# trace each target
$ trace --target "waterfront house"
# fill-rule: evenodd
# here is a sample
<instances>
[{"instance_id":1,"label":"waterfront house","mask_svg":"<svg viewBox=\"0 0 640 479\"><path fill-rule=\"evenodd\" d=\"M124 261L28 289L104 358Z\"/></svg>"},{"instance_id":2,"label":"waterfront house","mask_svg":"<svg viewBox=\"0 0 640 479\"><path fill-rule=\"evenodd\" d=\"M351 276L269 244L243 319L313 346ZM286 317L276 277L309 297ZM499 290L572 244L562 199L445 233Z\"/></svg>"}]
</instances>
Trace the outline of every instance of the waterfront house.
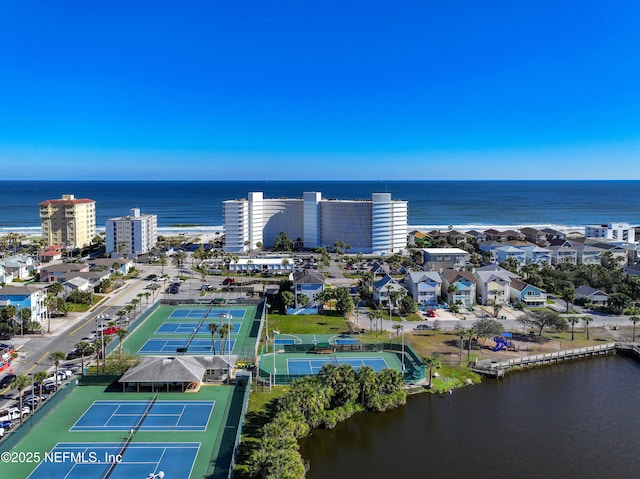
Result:
<instances>
[{"instance_id":1,"label":"waterfront house","mask_svg":"<svg viewBox=\"0 0 640 479\"><path fill-rule=\"evenodd\" d=\"M442 290L447 293L447 302L450 304L461 304L468 308L475 304L476 292L476 280L472 272L468 271L445 270L441 273L442 283Z\"/></svg>"},{"instance_id":2,"label":"waterfront house","mask_svg":"<svg viewBox=\"0 0 640 479\"><path fill-rule=\"evenodd\" d=\"M405 278L405 282L408 292L417 303L431 307L436 307L442 290L442 281L441 276L436 272L428 271L422 272L409 272Z\"/></svg>"},{"instance_id":3,"label":"waterfront house","mask_svg":"<svg viewBox=\"0 0 640 479\"><path fill-rule=\"evenodd\" d=\"M596 306L606 306L610 298L609 295L599 290L586 285L583 285L576 288L576 300L585 303L590 303Z\"/></svg>"},{"instance_id":4,"label":"waterfront house","mask_svg":"<svg viewBox=\"0 0 640 479\"><path fill-rule=\"evenodd\" d=\"M564 240L566 237L565 233L562 232L551 228L544 228L540 231L543 232L546 236L546 241L560 240Z\"/></svg>"},{"instance_id":5,"label":"waterfront house","mask_svg":"<svg viewBox=\"0 0 640 479\"><path fill-rule=\"evenodd\" d=\"M469 236L475 238L475 240L479 243L486 241L487 241L487 237L485 233L475 230L471 230L467 232L468 237Z\"/></svg>"},{"instance_id":6,"label":"waterfront house","mask_svg":"<svg viewBox=\"0 0 640 479\"><path fill-rule=\"evenodd\" d=\"M541 307L545 306L547 298L547 294L539 288L524 282L518 279L512 279L510 286L510 299L512 303L522 303L526 308L537 307Z\"/></svg>"},{"instance_id":7,"label":"waterfront house","mask_svg":"<svg viewBox=\"0 0 640 479\"><path fill-rule=\"evenodd\" d=\"M537 245L543 245L547 243L547 235L542 231L535 228L529 227L524 227L519 230L525 237L526 240Z\"/></svg>"},{"instance_id":8,"label":"waterfront house","mask_svg":"<svg viewBox=\"0 0 640 479\"><path fill-rule=\"evenodd\" d=\"M484 231L487 241L497 241L501 242L506 241L508 240L508 236L502 232L492 228Z\"/></svg>"},{"instance_id":9,"label":"waterfront house","mask_svg":"<svg viewBox=\"0 0 640 479\"><path fill-rule=\"evenodd\" d=\"M475 270L473 274L476 281L476 290L479 303L485 305L494 303L499 304L504 304L508 302L510 297L510 286L514 275L502 268L496 267L493 269L487 269L479 268Z\"/></svg>"},{"instance_id":10,"label":"waterfront house","mask_svg":"<svg viewBox=\"0 0 640 479\"><path fill-rule=\"evenodd\" d=\"M520 241L524 241L526 239L525 235L520 232L521 231L511 230L506 230L502 232L502 235L506 236L506 241L516 240Z\"/></svg>"}]
</instances>

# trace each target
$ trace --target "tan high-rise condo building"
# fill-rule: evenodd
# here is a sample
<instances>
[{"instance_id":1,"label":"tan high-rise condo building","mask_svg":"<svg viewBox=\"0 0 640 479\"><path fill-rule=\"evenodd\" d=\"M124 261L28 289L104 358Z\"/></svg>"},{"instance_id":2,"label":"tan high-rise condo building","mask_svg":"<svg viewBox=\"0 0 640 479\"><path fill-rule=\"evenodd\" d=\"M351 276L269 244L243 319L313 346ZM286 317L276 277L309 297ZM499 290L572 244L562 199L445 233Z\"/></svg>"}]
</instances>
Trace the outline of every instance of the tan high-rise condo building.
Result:
<instances>
[{"instance_id":1,"label":"tan high-rise condo building","mask_svg":"<svg viewBox=\"0 0 640 479\"><path fill-rule=\"evenodd\" d=\"M95 201L87 198L77 199L72 195L62 195L61 199L47 200L39 203L42 234L48 245L61 245L74 248L88 246L96 234L96 220Z\"/></svg>"}]
</instances>

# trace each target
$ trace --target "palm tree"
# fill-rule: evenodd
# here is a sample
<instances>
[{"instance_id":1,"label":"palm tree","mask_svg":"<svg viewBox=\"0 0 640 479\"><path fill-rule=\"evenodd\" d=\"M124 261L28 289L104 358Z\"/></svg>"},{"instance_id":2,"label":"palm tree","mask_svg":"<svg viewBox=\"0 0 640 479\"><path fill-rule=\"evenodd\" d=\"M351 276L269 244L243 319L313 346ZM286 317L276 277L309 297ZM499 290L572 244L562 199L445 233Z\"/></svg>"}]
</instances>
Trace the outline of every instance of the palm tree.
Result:
<instances>
[{"instance_id":1,"label":"palm tree","mask_svg":"<svg viewBox=\"0 0 640 479\"><path fill-rule=\"evenodd\" d=\"M39 385L39 395L42 396L43 381L48 378L49 374L45 371L37 371L37 372L33 374L33 381L38 383Z\"/></svg>"},{"instance_id":2,"label":"palm tree","mask_svg":"<svg viewBox=\"0 0 640 479\"><path fill-rule=\"evenodd\" d=\"M585 325L586 335L586 339L589 340L589 322L593 321L593 318L589 316L586 316L582 317L582 321L583 321Z\"/></svg>"},{"instance_id":3,"label":"palm tree","mask_svg":"<svg viewBox=\"0 0 640 479\"><path fill-rule=\"evenodd\" d=\"M227 324L223 324L219 331L220 336L221 340L221 350L222 348L221 354L224 354L225 351L224 338L230 336L230 332L234 330L234 326L232 323L231 325ZM229 354L231 351L230 345L226 346L229 348ZM230 338L229 337L228 342L230 342Z\"/></svg>"},{"instance_id":4,"label":"palm tree","mask_svg":"<svg viewBox=\"0 0 640 479\"><path fill-rule=\"evenodd\" d=\"M432 371L434 367L438 369L441 365L441 364L440 360L434 355L435 356L429 356L425 358L424 359L425 364L429 367L428 372L429 378L427 388L431 388L432 386L432 378L433 376Z\"/></svg>"},{"instance_id":5,"label":"palm tree","mask_svg":"<svg viewBox=\"0 0 640 479\"><path fill-rule=\"evenodd\" d=\"M92 354L95 350L94 345L90 343L83 341L81 341L77 343L76 342L75 347L80 350L81 364L81 369L84 375L84 359L85 355L90 354Z\"/></svg>"},{"instance_id":6,"label":"palm tree","mask_svg":"<svg viewBox=\"0 0 640 479\"><path fill-rule=\"evenodd\" d=\"M636 324L639 320L640 322L640 317L636 316L633 316L628 319L633 323L633 325L632 342L635 342L636 326Z\"/></svg>"},{"instance_id":7,"label":"palm tree","mask_svg":"<svg viewBox=\"0 0 640 479\"><path fill-rule=\"evenodd\" d=\"M124 339L128 334L128 331L125 329L119 329L119 330L115 332L119 339L119 353L121 359L122 357L122 343Z\"/></svg>"},{"instance_id":8,"label":"palm tree","mask_svg":"<svg viewBox=\"0 0 640 479\"><path fill-rule=\"evenodd\" d=\"M396 332L396 343L399 343L399 334L402 329L403 329L403 325L401 324L396 324L392 326L394 327L393 328Z\"/></svg>"},{"instance_id":9,"label":"palm tree","mask_svg":"<svg viewBox=\"0 0 640 479\"><path fill-rule=\"evenodd\" d=\"M21 423L22 421L23 397L23 391L27 386L31 384L31 380L27 375L21 374L12 379L11 386L18 390L19 394L20 421Z\"/></svg>"},{"instance_id":10,"label":"palm tree","mask_svg":"<svg viewBox=\"0 0 640 479\"><path fill-rule=\"evenodd\" d=\"M165 253L161 253L159 256L159 260L161 267L161 275L164 275L164 267L167 263L167 258Z\"/></svg>"},{"instance_id":11,"label":"palm tree","mask_svg":"<svg viewBox=\"0 0 640 479\"><path fill-rule=\"evenodd\" d=\"M566 313L570 313L570 306L573 306L573 302L575 301L576 297L576 293L574 288L572 287L567 287L563 289L561 298L566 302Z\"/></svg>"},{"instance_id":12,"label":"palm tree","mask_svg":"<svg viewBox=\"0 0 640 479\"><path fill-rule=\"evenodd\" d=\"M207 325L207 329L210 331L212 339L212 350L214 356L216 354L215 343L215 333L218 331L219 327L218 325L212 322Z\"/></svg>"},{"instance_id":13,"label":"palm tree","mask_svg":"<svg viewBox=\"0 0 640 479\"><path fill-rule=\"evenodd\" d=\"M574 330L575 324L577 324L580 320L582 318L573 316L574 317L568 317L567 319L568 321L571 325L571 341L574 341Z\"/></svg>"},{"instance_id":14,"label":"palm tree","mask_svg":"<svg viewBox=\"0 0 640 479\"><path fill-rule=\"evenodd\" d=\"M55 369L55 382L56 392L58 388L58 370L60 362L61 361L66 358L66 354L64 352L60 351L54 351L48 356L49 360L54 363Z\"/></svg>"}]
</instances>

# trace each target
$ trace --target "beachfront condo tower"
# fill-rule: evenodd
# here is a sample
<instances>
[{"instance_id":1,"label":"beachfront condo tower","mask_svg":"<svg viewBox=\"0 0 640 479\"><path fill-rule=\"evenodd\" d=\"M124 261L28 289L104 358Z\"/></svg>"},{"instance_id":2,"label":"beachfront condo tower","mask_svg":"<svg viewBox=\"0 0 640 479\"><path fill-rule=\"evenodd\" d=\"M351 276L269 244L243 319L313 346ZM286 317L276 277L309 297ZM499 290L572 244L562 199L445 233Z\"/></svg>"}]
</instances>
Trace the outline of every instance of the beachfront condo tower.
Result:
<instances>
[{"instance_id":1,"label":"beachfront condo tower","mask_svg":"<svg viewBox=\"0 0 640 479\"><path fill-rule=\"evenodd\" d=\"M145 214L141 214L139 208L132 208L129 216L116 217L106 220L105 227L106 236L105 240L106 252L110 254L114 253L121 257L133 257L150 252L157 242L157 215Z\"/></svg>"},{"instance_id":2,"label":"beachfront condo tower","mask_svg":"<svg viewBox=\"0 0 640 479\"><path fill-rule=\"evenodd\" d=\"M51 199L39 203L42 234L48 246L57 245L73 248L88 246L96 234L96 218L95 201L87 198L77 199L72 195L62 195L62 199Z\"/></svg>"},{"instance_id":3,"label":"beachfront condo tower","mask_svg":"<svg viewBox=\"0 0 640 479\"><path fill-rule=\"evenodd\" d=\"M349 246L351 252L373 253L377 254L397 252L407 247L407 219L408 205L406 201L392 200L390 193L373 193L370 200L349 200L323 199L320 192L305 192L302 198L287 198L265 199L262 192L250 192L247 198L223 201L223 209L225 238L224 249L229 252L243 252L260 247L272 247L282 232L298 247L309 249L330 246L340 241Z\"/></svg>"}]
</instances>

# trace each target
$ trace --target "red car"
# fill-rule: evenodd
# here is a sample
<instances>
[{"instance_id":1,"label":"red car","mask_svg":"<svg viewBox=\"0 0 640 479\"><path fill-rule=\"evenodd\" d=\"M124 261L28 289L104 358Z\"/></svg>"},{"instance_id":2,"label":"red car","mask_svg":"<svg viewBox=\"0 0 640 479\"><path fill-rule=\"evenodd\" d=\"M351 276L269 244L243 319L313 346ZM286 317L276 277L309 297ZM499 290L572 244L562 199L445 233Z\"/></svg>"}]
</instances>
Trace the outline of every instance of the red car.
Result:
<instances>
[{"instance_id":1,"label":"red car","mask_svg":"<svg viewBox=\"0 0 640 479\"><path fill-rule=\"evenodd\" d=\"M435 311L433 310L428 310L426 313L427 317L431 317L432 318L436 317Z\"/></svg>"},{"instance_id":2,"label":"red car","mask_svg":"<svg viewBox=\"0 0 640 479\"><path fill-rule=\"evenodd\" d=\"M112 326L104 330L103 334L108 335L115 334L119 329L120 331L120 327Z\"/></svg>"}]
</instances>

